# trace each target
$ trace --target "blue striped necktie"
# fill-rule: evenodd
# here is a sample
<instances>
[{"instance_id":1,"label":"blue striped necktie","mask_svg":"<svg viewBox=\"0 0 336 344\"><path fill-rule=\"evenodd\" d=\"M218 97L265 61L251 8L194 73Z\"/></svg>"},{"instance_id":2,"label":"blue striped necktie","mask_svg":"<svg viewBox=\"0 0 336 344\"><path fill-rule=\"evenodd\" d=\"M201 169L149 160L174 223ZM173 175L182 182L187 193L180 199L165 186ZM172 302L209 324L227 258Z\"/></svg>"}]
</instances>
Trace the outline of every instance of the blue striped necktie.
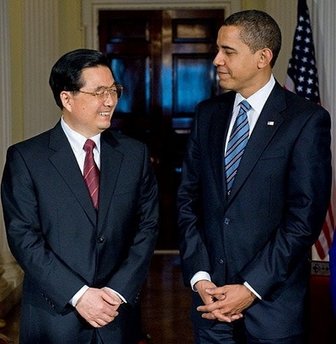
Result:
<instances>
[{"instance_id":1,"label":"blue striped necktie","mask_svg":"<svg viewBox=\"0 0 336 344\"><path fill-rule=\"evenodd\" d=\"M225 169L227 188L227 193L230 194L234 179L237 173L238 167L249 137L249 125L247 117L247 113L251 108L250 104L245 100L240 103L240 107L238 115L232 129L229 141L228 141L225 158Z\"/></svg>"}]
</instances>

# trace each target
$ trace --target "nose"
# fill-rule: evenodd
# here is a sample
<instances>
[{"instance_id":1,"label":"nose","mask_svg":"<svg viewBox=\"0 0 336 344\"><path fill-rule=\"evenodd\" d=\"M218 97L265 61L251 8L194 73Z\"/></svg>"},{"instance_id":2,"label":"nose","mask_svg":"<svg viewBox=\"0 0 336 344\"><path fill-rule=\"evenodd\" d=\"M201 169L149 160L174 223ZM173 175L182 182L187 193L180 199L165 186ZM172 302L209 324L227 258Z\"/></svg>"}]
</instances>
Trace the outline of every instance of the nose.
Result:
<instances>
[{"instance_id":1,"label":"nose","mask_svg":"<svg viewBox=\"0 0 336 344\"><path fill-rule=\"evenodd\" d=\"M213 61L213 63L216 67L220 65L223 65L224 64L224 60L222 55L220 51L219 50L215 57Z\"/></svg>"},{"instance_id":2,"label":"nose","mask_svg":"<svg viewBox=\"0 0 336 344\"><path fill-rule=\"evenodd\" d=\"M106 100L105 99L104 105L111 107L117 104L118 100L118 99L112 92L108 92Z\"/></svg>"}]
</instances>

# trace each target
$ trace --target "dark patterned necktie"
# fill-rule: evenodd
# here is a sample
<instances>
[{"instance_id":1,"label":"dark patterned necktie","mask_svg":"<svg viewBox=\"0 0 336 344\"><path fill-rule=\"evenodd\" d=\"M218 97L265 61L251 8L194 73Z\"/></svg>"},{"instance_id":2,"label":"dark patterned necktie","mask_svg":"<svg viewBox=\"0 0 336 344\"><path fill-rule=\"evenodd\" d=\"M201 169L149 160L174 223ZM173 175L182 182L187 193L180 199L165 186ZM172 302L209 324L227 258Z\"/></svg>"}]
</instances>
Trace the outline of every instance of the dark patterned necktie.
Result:
<instances>
[{"instance_id":1,"label":"dark patterned necktie","mask_svg":"<svg viewBox=\"0 0 336 344\"><path fill-rule=\"evenodd\" d=\"M247 113L251 108L250 104L244 99L240 104L240 109L237 117L232 129L229 141L228 142L225 158L225 171L226 175L227 191L229 195L231 190L237 172L240 161L244 152L245 147L248 141L249 135L249 125L247 117Z\"/></svg>"},{"instance_id":2,"label":"dark patterned necktie","mask_svg":"<svg viewBox=\"0 0 336 344\"><path fill-rule=\"evenodd\" d=\"M83 147L86 153L84 164L84 168L83 173L85 182L91 197L94 208L98 210L99 187L99 170L94 160L93 150L96 145L94 141L88 139L85 143Z\"/></svg>"}]
</instances>

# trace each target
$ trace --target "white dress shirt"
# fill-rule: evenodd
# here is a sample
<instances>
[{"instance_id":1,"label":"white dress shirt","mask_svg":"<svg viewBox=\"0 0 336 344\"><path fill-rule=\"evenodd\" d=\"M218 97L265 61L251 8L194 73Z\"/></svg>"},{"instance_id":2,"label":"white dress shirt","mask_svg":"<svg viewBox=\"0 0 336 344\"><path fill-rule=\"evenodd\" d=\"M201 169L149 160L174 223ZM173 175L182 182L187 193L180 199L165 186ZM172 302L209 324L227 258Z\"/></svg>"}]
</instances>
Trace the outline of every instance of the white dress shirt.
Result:
<instances>
[{"instance_id":1,"label":"white dress shirt","mask_svg":"<svg viewBox=\"0 0 336 344\"><path fill-rule=\"evenodd\" d=\"M77 162L82 174L84 169L84 162L86 153L83 148L87 138L70 128L68 124L64 120L62 116L61 121L61 125L64 132L69 142L73 152L76 158ZM96 143L94 150L93 148L94 160L99 170L100 168L100 139L101 133L89 138ZM86 284L70 299L69 303L75 307L77 303L80 298L89 288ZM113 289L106 287L111 291L119 296L122 301L126 303L125 298Z\"/></svg>"},{"instance_id":2,"label":"white dress shirt","mask_svg":"<svg viewBox=\"0 0 336 344\"><path fill-rule=\"evenodd\" d=\"M270 94L273 89L275 84L275 80L273 75L271 75L270 80L260 89L255 93L246 99L251 106L251 108L247 114L249 125L249 137L251 135L259 117L266 102ZM233 109L232 117L230 123L225 145L225 152L227 147L227 146L232 129L240 108L240 102L245 99L241 94L237 93L235 99ZM195 285L199 280L206 280L211 281L211 278L208 272L202 271L198 271L192 278L190 282L192 289L196 292ZM261 300L261 297L246 280L243 284Z\"/></svg>"}]
</instances>

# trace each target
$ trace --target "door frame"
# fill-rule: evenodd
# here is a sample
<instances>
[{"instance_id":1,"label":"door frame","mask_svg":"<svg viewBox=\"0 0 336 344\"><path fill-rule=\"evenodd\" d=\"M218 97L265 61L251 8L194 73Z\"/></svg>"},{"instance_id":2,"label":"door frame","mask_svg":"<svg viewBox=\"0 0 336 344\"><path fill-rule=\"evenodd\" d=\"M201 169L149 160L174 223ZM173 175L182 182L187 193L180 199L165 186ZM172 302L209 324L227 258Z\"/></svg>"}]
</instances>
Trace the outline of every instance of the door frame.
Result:
<instances>
[{"instance_id":1,"label":"door frame","mask_svg":"<svg viewBox=\"0 0 336 344\"><path fill-rule=\"evenodd\" d=\"M155 10L178 9L224 9L226 16L241 10L241 2L236 0L191 0L187 1L173 0L168 3L164 0L112 0L82 0L82 20L83 28L85 31L85 46L94 49L99 49L98 32L98 15L100 10Z\"/></svg>"}]
</instances>

